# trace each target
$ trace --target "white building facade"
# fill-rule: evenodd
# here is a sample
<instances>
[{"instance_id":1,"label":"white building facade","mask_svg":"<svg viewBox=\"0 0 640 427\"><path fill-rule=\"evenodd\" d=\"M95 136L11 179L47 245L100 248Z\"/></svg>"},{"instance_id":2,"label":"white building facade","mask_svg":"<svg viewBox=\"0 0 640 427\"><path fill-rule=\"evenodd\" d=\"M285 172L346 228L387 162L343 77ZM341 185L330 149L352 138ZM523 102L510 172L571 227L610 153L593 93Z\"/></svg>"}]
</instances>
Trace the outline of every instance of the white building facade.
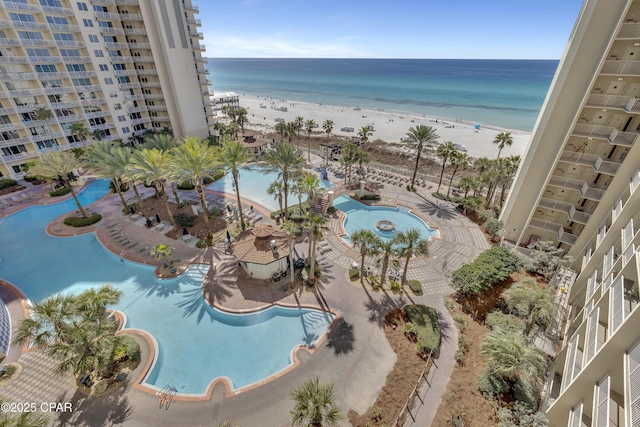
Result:
<instances>
[{"instance_id":1,"label":"white building facade","mask_svg":"<svg viewBox=\"0 0 640 427\"><path fill-rule=\"evenodd\" d=\"M22 178L25 163L36 160L43 152L81 147L97 139L89 136L84 142L70 131L72 123L82 123L99 139L120 139L126 142L148 130L171 129L177 138L185 135L207 137L213 128L213 108L209 98L207 74L201 33L197 31L200 21L194 17L199 12L190 0L92 0L81 1L60 0L1 0L0 8L0 174L5 177ZM35 111L49 110L53 117L41 121Z\"/></svg>"}]
</instances>

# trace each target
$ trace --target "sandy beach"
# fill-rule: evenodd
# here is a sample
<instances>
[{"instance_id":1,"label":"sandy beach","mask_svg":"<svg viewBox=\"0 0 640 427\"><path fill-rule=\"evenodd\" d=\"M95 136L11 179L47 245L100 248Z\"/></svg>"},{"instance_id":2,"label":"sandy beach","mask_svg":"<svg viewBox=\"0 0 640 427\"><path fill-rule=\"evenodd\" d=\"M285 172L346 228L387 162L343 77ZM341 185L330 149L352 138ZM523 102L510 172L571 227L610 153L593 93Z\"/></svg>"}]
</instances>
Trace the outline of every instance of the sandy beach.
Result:
<instances>
[{"instance_id":1,"label":"sandy beach","mask_svg":"<svg viewBox=\"0 0 640 427\"><path fill-rule=\"evenodd\" d=\"M410 128L421 124L436 127L440 142L450 141L466 146L468 154L472 157L481 157L496 158L499 148L492 142L498 133L504 131L512 131L513 145L502 150L501 156L523 155L531 133L488 126L480 123L480 129L475 129L475 123L461 120L421 116L414 113L407 113L328 105L299 102L239 94L240 105L248 110L249 128L263 131L276 125L275 118L281 118L288 122L301 115L305 120L312 119L321 126L315 130L323 134L322 123L327 119L333 120L334 124L333 134L347 137L356 136L359 129L366 125L373 125L374 131L371 140L380 139L387 142L400 143ZM355 132L341 131L341 127L353 127ZM287 112L275 109L281 107L287 107ZM261 109L261 104L267 107Z\"/></svg>"}]
</instances>

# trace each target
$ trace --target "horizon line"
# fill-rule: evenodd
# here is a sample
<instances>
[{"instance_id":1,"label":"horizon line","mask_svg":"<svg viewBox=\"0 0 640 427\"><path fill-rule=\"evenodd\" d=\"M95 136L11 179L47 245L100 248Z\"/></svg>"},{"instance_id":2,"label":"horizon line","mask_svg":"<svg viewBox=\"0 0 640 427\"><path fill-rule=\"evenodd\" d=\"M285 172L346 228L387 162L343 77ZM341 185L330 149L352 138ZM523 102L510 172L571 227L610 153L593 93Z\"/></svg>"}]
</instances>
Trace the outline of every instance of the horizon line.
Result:
<instances>
[{"instance_id":1,"label":"horizon line","mask_svg":"<svg viewBox=\"0 0 640 427\"><path fill-rule=\"evenodd\" d=\"M561 58L401 58L379 57L256 57L239 57L225 56L217 57L207 56L208 59L288 59L286 60L295 59L312 60L319 59L347 59L354 60L352 59L361 60L476 60L499 61L559 61Z\"/></svg>"}]
</instances>

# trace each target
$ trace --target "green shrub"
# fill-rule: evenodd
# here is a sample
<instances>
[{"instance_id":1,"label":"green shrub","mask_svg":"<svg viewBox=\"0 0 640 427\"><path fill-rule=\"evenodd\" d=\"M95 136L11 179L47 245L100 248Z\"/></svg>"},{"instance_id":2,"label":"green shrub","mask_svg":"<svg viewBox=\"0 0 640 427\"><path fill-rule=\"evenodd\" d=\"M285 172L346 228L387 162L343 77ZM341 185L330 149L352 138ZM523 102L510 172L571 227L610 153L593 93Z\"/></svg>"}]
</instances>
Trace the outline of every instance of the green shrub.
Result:
<instances>
[{"instance_id":1,"label":"green shrub","mask_svg":"<svg viewBox=\"0 0 640 427\"><path fill-rule=\"evenodd\" d=\"M22 178L26 181L29 182L37 181L39 178L35 176L27 175Z\"/></svg>"},{"instance_id":2,"label":"green shrub","mask_svg":"<svg viewBox=\"0 0 640 427\"><path fill-rule=\"evenodd\" d=\"M373 200L377 201L381 199L380 195L376 194L365 194L359 199L362 200Z\"/></svg>"},{"instance_id":3,"label":"green shrub","mask_svg":"<svg viewBox=\"0 0 640 427\"><path fill-rule=\"evenodd\" d=\"M62 196L67 194L71 192L70 188L66 187L60 187L59 189L49 192L49 195L52 197L57 197Z\"/></svg>"},{"instance_id":4,"label":"green shrub","mask_svg":"<svg viewBox=\"0 0 640 427\"><path fill-rule=\"evenodd\" d=\"M454 315L453 319L457 326L460 332L463 333L466 329L466 322L465 318L459 315L455 316Z\"/></svg>"},{"instance_id":5,"label":"green shrub","mask_svg":"<svg viewBox=\"0 0 640 427\"><path fill-rule=\"evenodd\" d=\"M213 175L213 179L214 181L219 179L223 177L225 175L225 171L223 170L216 170Z\"/></svg>"},{"instance_id":6,"label":"green shrub","mask_svg":"<svg viewBox=\"0 0 640 427\"><path fill-rule=\"evenodd\" d=\"M494 247L483 252L471 263L463 265L452 273L452 287L457 291L459 295L477 295L505 279L511 274L521 268L522 264L521 258L504 247Z\"/></svg>"},{"instance_id":7,"label":"green shrub","mask_svg":"<svg viewBox=\"0 0 640 427\"><path fill-rule=\"evenodd\" d=\"M437 311L433 308L422 305L408 305L403 308L405 314L411 323L415 324L417 328L417 343L416 347L419 353L424 355L427 353L436 351L439 348L441 340L441 333L439 320Z\"/></svg>"},{"instance_id":8,"label":"green shrub","mask_svg":"<svg viewBox=\"0 0 640 427\"><path fill-rule=\"evenodd\" d=\"M187 181L182 181L184 182L180 182L177 186L178 189L185 190L192 190L196 187L191 182Z\"/></svg>"},{"instance_id":9,"label":"green shrub","mask_svg":"<svg viewBox=\"0 0 640 427\"><path fill-rule=\"evenodd\" d=\"M378 276L370 276L368 279L368 281L373 289L378 289L380 284L380 280Z\"/></svg>"},{"instance_id":10,"label":"green shrub","mask_svg":"<svg viewBox=\"0 0 640 427\"><path fill-rule=\"evenodd\" d=\"M331 215L335 214L336 210L337 209L333 206L331 206L327 208L327 214Z\"/></svg>"},{"instance_id":11,"label":"green shrub","mask_svg":"<svg viewBox=\"0 0 640 427\"><path fill-rule=\"evenodd\" d=\"M459 335L458 340L458 348L456 352L455 357L456 362L457 362L462 365L464 362L465 357L468 350L468 345L464 336L463 335Z\"/></svg>"},{"instance_id":12,"label":"green shrub","mask_svg":"<svg viewBox=\"0 0 640 427\"><path fill-rule=\"evenodd\" d=\"M394 280L390 280L389 283L390 289L394 292L401 292L402 290L402 286L401 282Z\"/></svg>"},{"instance_id":13,"label":"green shrub","mask_svg":"<svg viewBox=\"0 0 640 427\"><path fill-rule=\"evenodd\" d=\"M182 209L188 207L190 205L190 201L186 199L183 199L178 205L180 209Z\"/></svg>"},{"instance_id":14,"label":"green shrub","mask_svg":"<svg viewBox=\"0 0 640 427\"><path fill-rule=\"evenodd\" d=\"M120 187L120 191L123 193L128 191L129 187L128 184L124 183L121 183ZM110 191L116 193L115 185L114 184L112 180L109 185L109 187Z\"/></svg>"},{"instance_id":15,"label":"green shrub","mask_svg":"<svg viewBox=\"0 0 640 427\"><path fill-rule=\"evenodd\" d=\"M186 213L181 212L173 215L175 222L184 227L190 227L194 225L196 220L196 216L186 214Z\"/></svg>"},{"instance_id":16,"label":"green shrub","mask_svg":"<svg viewBox=\"0 0 640 427\"><path fill-rule=\"evenodd\" d=\"M131 337L126 335L122 335L120 344L114 351L114 360L118 360L123 359L126 355L126 359L134 362L140 359L141 351L139 344Z\"/></svg>"},{"instance_id":17,"label":"green shrub","mask_svg":"<svg viewBox=\"0 0 640 427\"><path fill-rule=\"evenodd\" d=\"M481 210L478 214L478 219L483 223L484 223L491 219L495 219L496 215L494 211L486 209L487 210Z\"/></svg>"},{"instance_id":18,"label":"green shrub","mask_svg":"<svg viewBox=\"0 0 640 427\"><path fill-rule=\"evenodd\" d=\"M303 274L305 270L306 270L308 278L309 276L310 278L310 259L308 256L305 260L304 268L303 269ZM319 264L316 258L315 263L314 271L315 277L316 278L322 277L321 276L321 272Z\"/></svg>"},{"instance_id":19,"label":"green shrub","mask_svg":"<svg viewBox=\"0 0 640 427\"><path fill-rule=\"evenodd\" d=\"M95 214L86 218L78 217L68 217L63 220L64 224L73 227L83 227L91 225L99 222L103 217L99 214Z\"/></svg>"},{"instance_id":20,"label":"green shrub","mask_svg":"<svg viewBox=\"0 0 640 427\"><path fill-rule=\"evenodd\" d=\"M421 294L422 294L422 286L420 281L416 280L409 280L408 283L408 285L412 292L413 292L418 295Z\"/></svg>"},{"instance_id":21,"label":"green shrub","mask_svg":"<svg viewBox=\"0 0 640 427\"><path fill-rule=\"evenodd\" d=\"M486 369L481 375L478 381L478 389L488 398L493 398L498 397L507 392L508 392L510 388L508 383L500 376L489 374Z\"/></svg>"},{"instance_id":22,"label":"green shrub","mask_svg":"<svg viewBox=\"0 0 640 427\"><path fill-rule=\"evenodd\" d=\"M411 322L407 322L404 326L404 334L408 337L413 341L416 341L417 338L418 328L415 324Z\"/></svg>"},{"instance_id":23,"label":"green shrub","mask_svg":"<svg viewBox=\"0 0 640 427\"><path fill-rule=\"evenodd\" d=\"M210 218L215 218L220 216L222 212L221 210L215 207L213 207L209 209L209 214Z\"/></svg>"},{"instance_id":24,"label":"green shrub","mask_svg":"<svg viewBox=\"0 0 640 427\"><path fill-rule=\"evenodd\" d=\"M213 178L207 176L203 178L203 185L207 185L213 182L214 181Z\"/></svg>"},{"instance_id":25,"label":"green shrub","mask_svg":"<svg viewBox=\"0 0 640 427\"><path fill-rule=\"evenodd\" d=\"M501 329L508 331L519 333L523 331L524 321L512 315L506 314L499 311L493 311L488 313L485 320L485 324L492 330Z\"/></svg>"},{"instance_id":26,"label":"green shrub","mask_svg":"<svg viewBox=\"0 0 640 427\"><path fill-rule=\"evenodd\" d=\"M529 409L534 410L537 408L537 403L539 396L540 391L536 385L532 382L526 380L522 378L518 378L513 386L513 397L515 401L519 402L523 405Z\"/></svg>"},{"instance_id":27,"label":"green shrub","mask_svg":"<svg viewBox=\"0 0 640 427\"><path fill-rule=\"evenodd\" d=\"M300 224L304 222L307 218L307 217L303 215L291 214L289 215L289 219L293 222L297 224Z\"/></svg>"},{"instance_id":28,"label":"green shrub","mask_svg":"<svg viewBox=\"0 0 640 427\"><path fill-rule=\"evenodd\" d=\"M359 269L355 268L351 268L350 270L349 268L349 277L352 281L359 277L359 273L360 273Z\"/></svg>"},{"instance_id":29,"label":"green shrub","mask_svg":"<svg viewBox=\"0 0 640 427\"><path fill-rule=\"evenodd\" d=\"M17 183L15 180L9 179L0 179L0 190L17 185Z\"/></svg>"},{"instance_id":30,"label":"green shrub","mask_svg":"<svg viewBox=\"0 0 640 427\"><path fill-rule=\"evenodd\" d=\"M200 239L196 244L196 247L201 249L206 248L212 245L211 243L204 239Z\"/></svg>"}]
</instances>

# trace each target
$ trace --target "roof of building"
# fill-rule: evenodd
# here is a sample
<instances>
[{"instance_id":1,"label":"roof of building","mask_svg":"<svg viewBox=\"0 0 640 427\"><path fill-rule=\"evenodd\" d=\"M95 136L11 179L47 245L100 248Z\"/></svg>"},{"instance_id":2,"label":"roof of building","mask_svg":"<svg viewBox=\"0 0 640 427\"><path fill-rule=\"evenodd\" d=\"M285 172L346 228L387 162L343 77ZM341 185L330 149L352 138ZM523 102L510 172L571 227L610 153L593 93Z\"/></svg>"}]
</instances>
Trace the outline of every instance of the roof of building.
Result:
<instances>
[{"instance_id":1,"label":"roof of building","mask_svg":"<svg viewBox=\"0 0 640 427\"><path fill-rule=\"evenodd\" d=\"M273 141L254 135L243 135L243 138L241 142L243 146L243 147L248 148L262 146L269 144L269 143Z\"/></svg>"},{"instance_id":2,"label":"roof of building","mask_svg":"<svg viewBox=\"0 0 640 427\"><path fill-rule=\"evenodd\" d=\"M289 244L287 234L271 225L260 225L251 229L241 232L231 244L232 251L240 261L265 265L273 262L276 260L289 256ZM277 250L273 250L274 246Z\"/></svg>"}]
</instances>

